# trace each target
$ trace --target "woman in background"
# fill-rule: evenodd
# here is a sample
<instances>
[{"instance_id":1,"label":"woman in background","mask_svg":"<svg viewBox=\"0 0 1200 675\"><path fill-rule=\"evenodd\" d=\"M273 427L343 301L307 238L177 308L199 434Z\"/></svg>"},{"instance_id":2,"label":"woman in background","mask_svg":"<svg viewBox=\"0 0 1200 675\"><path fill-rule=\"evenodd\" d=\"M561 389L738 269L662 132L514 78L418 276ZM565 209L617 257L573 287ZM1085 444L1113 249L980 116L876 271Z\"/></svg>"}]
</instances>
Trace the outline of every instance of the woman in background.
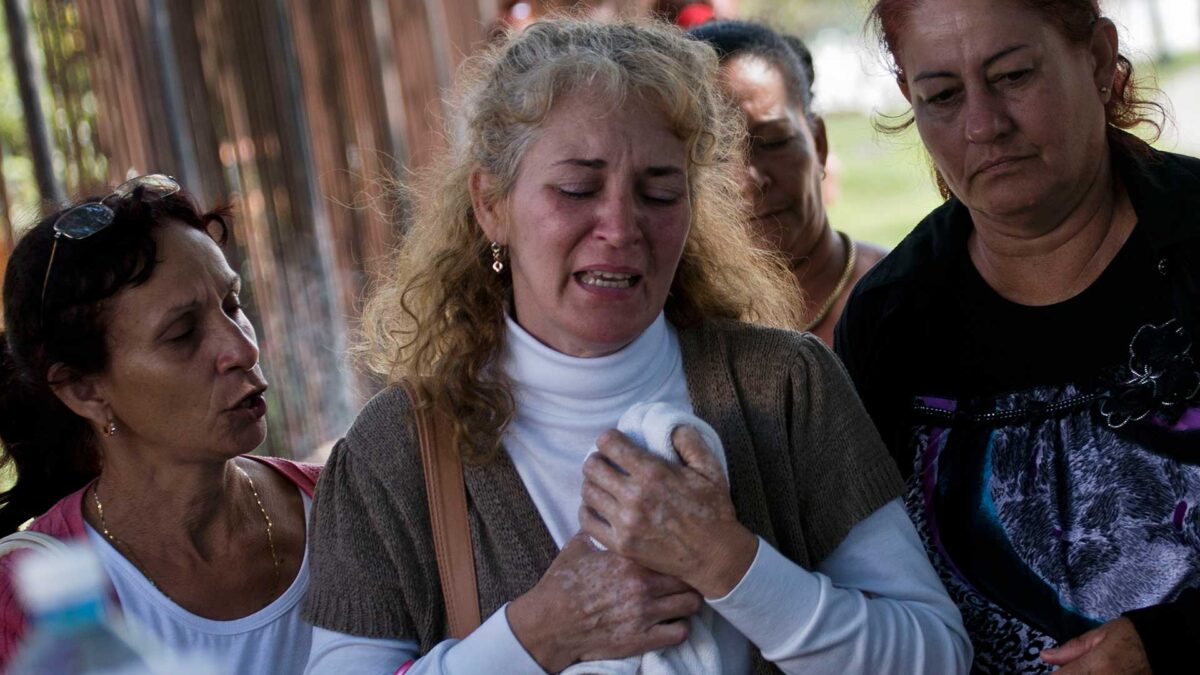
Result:
<instances>
[{"instance_id":1,"label":"woman in background","mask_svg":"<svg viewBox=\"0 0 1200 675\"><path fill-rule=\"evenodd\" d=\"M831 345L835 326L854 284L887 253L878 246L855 240L831 227L824 203L822 186L829 149L824 120L813 110L813 68L811 54L798 38L782 36L764 25L730 20L710 22L691 30L689 34L713 46L721 60L720 81L725 92L741 110L751 137L744 193L753 210L752 226L761 244L785 255L806 299L803 327Z\"/></svg>"}]
</instances>

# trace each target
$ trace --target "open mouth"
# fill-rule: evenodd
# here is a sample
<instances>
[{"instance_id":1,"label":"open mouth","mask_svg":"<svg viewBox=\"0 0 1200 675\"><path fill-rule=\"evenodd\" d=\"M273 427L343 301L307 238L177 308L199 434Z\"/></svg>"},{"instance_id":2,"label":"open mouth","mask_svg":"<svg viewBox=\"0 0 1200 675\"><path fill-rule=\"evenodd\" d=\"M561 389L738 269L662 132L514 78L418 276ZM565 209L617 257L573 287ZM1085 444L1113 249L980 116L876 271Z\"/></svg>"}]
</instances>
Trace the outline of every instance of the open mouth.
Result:
<instances>
[{"instance_id":1,"label":"open mouth","mask_svg":"<svg viewBox=\"0 0 1200 675\"><path fill-rule=\"evenodd\" d=\"M263 396L266 388L264 387L252 392L240 400L236 405L231 408L233 410L254 410L265 404L265 400Z\"/></svg>"},{"instance_id":2,"label":"open mouth","mask_svg":"<svg viewBox=\"0 0 1200 675\"><path fill-rule=\"evenodd\" d=\"M575 278L583 285L601 288L610 288L614 289L631 288L640 281L641 275L590 270L576 273Z\"/></svg>"}]
</instances>

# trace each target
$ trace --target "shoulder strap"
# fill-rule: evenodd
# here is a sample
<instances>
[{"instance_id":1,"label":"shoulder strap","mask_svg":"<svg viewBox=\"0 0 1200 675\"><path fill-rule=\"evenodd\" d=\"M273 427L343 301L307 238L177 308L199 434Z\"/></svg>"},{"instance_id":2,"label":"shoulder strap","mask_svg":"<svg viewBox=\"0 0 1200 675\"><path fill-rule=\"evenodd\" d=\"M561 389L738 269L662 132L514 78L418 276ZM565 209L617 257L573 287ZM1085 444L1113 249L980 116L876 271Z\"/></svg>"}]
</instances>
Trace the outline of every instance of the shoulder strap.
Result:
<instances>
[{"instance_id":1,"label":"shoulder strap","mask_svg":"<svg viewBox=\"0 0 1200 675\"><path fill-rule=\"evenodd\" d=\"M403 385L412 402L419 440L433 536L443 596L452 637L462 639L480 625L481 619L461 458L454 444L452 420L442 411L419 406L412 385L406 381Z\"/></svg>"},{"instance_id":2,"label":"shoulder strap","mask_svg":"<svg viewBox=\"0 0 1200 675\"><path fill-rule=\"evenodd\" d=\"M34 531L19 531L0 538L0 557L3 557L15 551L25 549L44 551L55 551L63 549L67 546L58 539L51 535Z\"/></svg>"}]
</instances>

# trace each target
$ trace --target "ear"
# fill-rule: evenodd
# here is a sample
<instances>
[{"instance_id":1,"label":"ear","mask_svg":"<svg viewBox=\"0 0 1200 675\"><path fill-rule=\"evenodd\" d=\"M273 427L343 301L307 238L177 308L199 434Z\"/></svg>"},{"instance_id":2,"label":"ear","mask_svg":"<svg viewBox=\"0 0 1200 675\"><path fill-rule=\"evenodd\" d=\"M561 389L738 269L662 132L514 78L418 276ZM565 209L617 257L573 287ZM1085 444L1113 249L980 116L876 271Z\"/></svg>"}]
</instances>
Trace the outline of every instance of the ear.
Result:
<instances>
[{"instance_id":1,"label":"ear","mask_svg":"<svg viewBox=\"0 0 1200 675\"><path fill-rule=\"evenodd\" d=\"M912 102L911 93L907 81L902 77L897 77L897 84L902 95L911 107Z\"/></svg>"},{"instance_id":2,"label":"ear","mask_svg":"<svg viewBox=\"0 0 1200 675\"><path fill-rule=\"evenodd\" d=\"M57 362L47 372L51 390L72 412L87 420L97 429L102 429L112 417L112 410L100 392L95 378L91 376L79 376L66 366Z\"/></svg>"},{"instance_id":3,"label":"ear","mask_svg":"<svg viewBox=\"0 0 1200 675\"><path fill-rule=\"evenodd\" d=\"M496 242L502 245L507 245L506 219L502 217L501 206L499 201L495 199L495 188L497 180L493 174L477 167L472 171L469 181L469 189L474 215L481 228L489 240Z\"/></svg>"},{"instance_id":4,"label":"ear","mask_svg":"<svg viewBox=\"0 0 1200 675\"><path fill-rule=\"evenodd\" d=\"M826 165L829 148L828 143L826 127L823 117L814 114L809 120L820 164L823 169Z\"/></svg>"},{"instance_id":5,"label":"ear","mask_svg":"<svg viewBox=\"0 0 1200 675\"><path fill-rule=\"evenodd\" d=\"M1097 21L1090 45L1090 50L1093 61L1093 75L1097 91L1101 88L1107 88L1112 91L1114 87L1119 55L1119 41L1118 32L1113 22L1106 18L1102 18Z\"/></svg>"}]
</instances>

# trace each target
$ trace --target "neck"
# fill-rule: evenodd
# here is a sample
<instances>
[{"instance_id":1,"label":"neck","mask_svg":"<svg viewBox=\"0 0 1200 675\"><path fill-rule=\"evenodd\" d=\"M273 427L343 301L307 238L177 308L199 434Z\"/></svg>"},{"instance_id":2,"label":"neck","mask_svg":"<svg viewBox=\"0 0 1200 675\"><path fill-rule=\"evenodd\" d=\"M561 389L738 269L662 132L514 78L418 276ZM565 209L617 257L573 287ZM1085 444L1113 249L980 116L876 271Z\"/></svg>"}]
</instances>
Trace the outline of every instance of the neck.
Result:
<instances>
[{"instance_id":1,"label":"neck","mask_svg":"<svg viewBox=\"0 0 1200 675\"><path fill-rule=\"evenodd\" d=\"M811 299L815 299L814 292L826 286L832 287L843 272L846 256L844 241L829 225L826 219L807 240L799 242L795 250L789 252L791 268L802 288Z\"/></svg>"},{"instance_id":2,"label":"neck","mask_svg":"<svg viewBox=\"0 0 1200 675\"><path fill-rule=\"evenodd\" d=\"M96 487L96 493L103 505L105 523L112 533L126 542L152 542L155 549L196 552L205 558L217 542L244 526L250 513L247 508L249 489L234 460L185 463L155 461L144 455L133 457L130 453L113 452L106 448L105 464ZM93 498L85 501L85 512L91 522L98 519Z\"/></svg>"},{"instance_id":3,"label":"neck","mask_svg":"<svg viewBox=\"0 0 1200 675\"><path fill-rule=\"evenodd\" d=\"M968 241L968 249L972 262L986 282L1003 297L1019 304L1041 306L1058 303L1073 297L1089 287L1116 256L1136 225L1136 216L1126 193L1116 182L1109 158L1105 156L1099 171L1080 199L1065 215L1046 219L1040 222L1030 218L997 218L971 211L975 227Z\"/></svg>"}]
</instances>

